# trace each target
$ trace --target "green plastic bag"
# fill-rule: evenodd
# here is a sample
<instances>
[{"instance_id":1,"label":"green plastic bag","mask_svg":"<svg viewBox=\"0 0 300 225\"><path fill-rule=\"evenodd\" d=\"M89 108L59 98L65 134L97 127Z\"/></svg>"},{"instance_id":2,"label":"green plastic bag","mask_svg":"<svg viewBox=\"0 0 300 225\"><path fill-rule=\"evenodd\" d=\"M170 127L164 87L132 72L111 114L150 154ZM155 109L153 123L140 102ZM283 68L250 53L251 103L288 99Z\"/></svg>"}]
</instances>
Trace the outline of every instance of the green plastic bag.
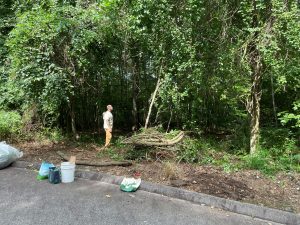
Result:
<instances>
[{"instance_id":1,"label":"green plastic bag","mask_svg":"<svg viewBox=\"0 0 300 225\"><path fill-rule=\"evenodd\" d=\"M53 167L55 166L51 163L45 162L43 161L41 165L37 176L37 180L43 180L48 179L49 172L49 168L52 167Z\"/></svg>"},{"instance_id":2,"label":"green plastic bag","mask_svg":"<svg viewBox=\"0 0 300 225\"><path fill-rule=\"evenodd\" d=\"M121 181L120 189L125 192L133 192L137 190L141 183L141 179L139 177L138 179L132 178L124 178L122 182Z\"/></svg>"}]
</instances>

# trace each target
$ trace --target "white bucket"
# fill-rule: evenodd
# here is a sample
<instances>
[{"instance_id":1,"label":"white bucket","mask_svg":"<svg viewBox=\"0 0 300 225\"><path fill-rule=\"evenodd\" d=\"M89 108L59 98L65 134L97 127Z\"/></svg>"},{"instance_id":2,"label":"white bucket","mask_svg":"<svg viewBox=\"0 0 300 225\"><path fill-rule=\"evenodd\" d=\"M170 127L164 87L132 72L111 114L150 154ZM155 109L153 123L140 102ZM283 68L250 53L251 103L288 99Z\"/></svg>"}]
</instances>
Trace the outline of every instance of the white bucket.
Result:
<instances>
[{"instance_id":1,"label":"white bucket","mask_svg":"<svg viewBox=\"0 0 300 225\"><path fill-rule=\"evenodd\" d=\"M62 183L69 183L74 181L75 169L75 164L68 162L62 162L61 165L61 173Z\"/></svg>"}]
</instances>

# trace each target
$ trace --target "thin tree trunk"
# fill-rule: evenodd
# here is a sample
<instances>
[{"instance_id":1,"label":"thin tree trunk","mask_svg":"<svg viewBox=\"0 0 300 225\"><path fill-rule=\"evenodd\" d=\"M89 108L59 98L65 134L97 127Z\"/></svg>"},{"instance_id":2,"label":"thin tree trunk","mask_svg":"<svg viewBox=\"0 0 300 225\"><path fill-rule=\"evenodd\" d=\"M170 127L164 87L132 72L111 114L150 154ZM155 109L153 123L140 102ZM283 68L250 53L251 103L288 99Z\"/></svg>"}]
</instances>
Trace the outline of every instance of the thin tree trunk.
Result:
<instances>
[{"instance_id":1,"label":"thin tree trunk","mask_svg":"<svg viewBox=\"0 0 300 225\"><path fill-rule=\"evenodd\" d=\"M273 76L271 73L271 87L272 101L273 109L275 124L276 128L278 124L277 123L277 116L276 107L275 100L274 89Z\"/></svg>"},{"instance_id":2,"label":"thin tree trunk","mask_svg":"<svg viewBox=\"0 0 300 225\"><path fill-rule=\"evenodd\" d=\"M147 129L148 125L152 110L153 104L154 104L157 93L160 86L160 77L157 81L156 87L154 92L152 96L151 102L149 108L147 117L145 123L145 129Z\"/></svg>"},{"instance_id":3,"label":"thin tree trunk","mask_svg":"<svg viewBox=\"0 0 300 225\"><path fill-rule=\"evenodd\" d=\"M138 79L138 66L136 62L134 61L136 60L134 49L129 50L129 37L127 33L125 33L125 41L123 57L124 64L126 69L126 73L130 72L132 75L132 91L131 89L132 97L132 109L133 123L132 130L134 131L138 129L138 109L137 105L138 87L138 83L137 85Z\"/></svg>"},{"instance_id":4,"label":"thin tree trunk","mask_svg":"<svg viewBox=\"0 0 300 225\"><path fill-rule=\"evenodd\" d=\"M161 107L158 107L155 118L154 123L155 125L158 121L158 120L160 112Z\"/></svg>"},{"instance_id":5,"label":"thin tree trunk","mask_svg":"<svg viewBox=\"0 0 300 225\"><path fill-rule=\"evenodd\" d=\"M73 100L71 96L69 104L70 115L71 123L71 130L74 137L75 138L77 139L78 137L76 127L74 107Z\"/></svg>"},{"instance_id":6,"label":"thin tree trunk","mask_svg":"<svg viewBox=\"0 0 300 225\"><path fill-rule=\"evenodd\" d=\"M169 119L167 128L166 133L168 133L170 129L171 119L172 121L173 112L171 108L171 110L170 119Z\"/></svg>"},{"instance_id":7,"label":"thin tree trunk","mask_svg":"<svg viewBox=\"0 0 300 225\"><path fill-rule=\"evenodd\" d=\"M132 83L133 81L132 88L132 101L133 107L132 111L133 119L133 126L132 130L137 130L138 128L138 120L137 103L137 75L135 69L133 71L133 79Z\"/></svg>"}]
</instances>

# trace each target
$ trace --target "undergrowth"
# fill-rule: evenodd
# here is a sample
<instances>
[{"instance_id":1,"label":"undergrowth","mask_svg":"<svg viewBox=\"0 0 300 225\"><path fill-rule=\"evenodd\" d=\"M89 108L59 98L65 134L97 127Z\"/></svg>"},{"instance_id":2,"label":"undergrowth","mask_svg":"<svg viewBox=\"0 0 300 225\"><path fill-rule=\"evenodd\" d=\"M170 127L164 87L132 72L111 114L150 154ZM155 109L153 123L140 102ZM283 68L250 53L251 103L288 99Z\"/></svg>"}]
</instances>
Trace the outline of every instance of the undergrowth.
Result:
<instances>
[{"instance_id":1,"label":"undergrowth","mask_svg":"<svg viewBox=\"0 0 300 225\"><path fill-rule=\"evenodd\" d=\"M122 144L122 137L118 137L113 144L114 147L107 150L105 154L114 159L126 159L139 161L142 160L159 160L163 162L171 160L178 163L183 162L204 165L212 165L220 167L226 172L228 173L244 169L258 170L267 175L273 175L281 171L289 172L290 171L300 172L300 157L298 144L292 133L286 129L263 129L261 133L260 145L256 154L250 155L248 150L246 148L242 148L238 144L234 149L233 142L237 141L236 137L228 136L224 138L217 138L214 136L203 135L196 137L185 137L183 141L175 147L170 148L162 151L174 152L173 157L159 158L156 157L157 153L164 154L150 147L135 147ZM179 131L174 130L168 134L168 138L171 138L177 135ZM122 154L115 149L123 149Z\"/></svg>"},{"instance_id":2,"label":"undergrowth","mask_svg":"<svg viewBox=\"0 0 300 225\"><path fill-rule=\"evenodd\" d=\"M16 140L21 133L22 125L22 119L19 113L18 113L14 111L7 111L1 110L0 113L0 140Z\"/></svg>"},{"instance_id":3,"label":"undergrowth","mask_svg":"<svg viewBox=\"0 0 300 225\"><path fill-rule=\"evenodd\" d=\"M222 167L225 172L230 172L237 171L241 169L245 169L258 170L267 175L273 175L280 171L291 171L300 172L300 155L299 146L297 146L297 142L293 134L286 129L278 129L274 130L270 129L264 129L261 133L261 140L259 148L256 154L252 155L251 156L247 150L232 149L231 140L230 138L221 140L211 137L207 137L203 136L196 139L187 138L177 156L177 160L189 163L198 163L202 165L214 165Z\"/></svg>"},{"instance_id":4,"label":"undergrowth","mask_svg":"<svg viewBox=\"0 0 300 225\"><path fill-rule=\"evenodd\" d=\"M245 146L244 135L241 139L241 143L237 145L238 137L236 134L228 135L221 138L215 136L202 134L195 137L190 137L186 136L182 142L177 145L166 150L162 150L161 155L167 151L173 153L157 159L157 151L150 147L146 148L122 144L123 136L114 136L110 147L102 151L98 155L99 158L109 158L113 160L133 160L137 161L144 160L160 160L163 162L170 160L177 163L183 162L204 165L212 165L220 167L228 173L244 169L258 170L267 175L273 175L281 171L287 172L291 171L300 172L300 153L299 144L294 133L287 129L279 128L261 128L260 146L256 154L250 155L248 150ZM32 132L28 132L24 131L22 120L21 116L17 112L11 111L9 112L1 110L0 113L0 140L27 141L31 140L52 142L57 143L66 140L75 142L79 145L83 145L91 143L95 144L100 147L104 145L105 135L101 136L97 133L88 134L81 134L79 139L75 140L70 136L65 135L60 129L54 128L40 128ZM178 135L179 130L173 130L166 135L169 140Z\"/></svg>"}]
</instances>

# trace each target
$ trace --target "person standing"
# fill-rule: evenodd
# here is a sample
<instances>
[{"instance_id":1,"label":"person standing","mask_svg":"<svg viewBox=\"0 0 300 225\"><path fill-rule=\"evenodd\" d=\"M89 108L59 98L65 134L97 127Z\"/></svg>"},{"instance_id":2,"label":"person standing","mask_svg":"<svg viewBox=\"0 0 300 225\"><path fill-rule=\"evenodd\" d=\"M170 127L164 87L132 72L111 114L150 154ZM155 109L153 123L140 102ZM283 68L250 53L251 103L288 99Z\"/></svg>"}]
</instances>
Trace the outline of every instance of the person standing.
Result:
<instances>
[{"instance_id":1,"label":"person standing","mask_svg":"<svg viewBox=\"0 0 300 225\"><path fill-rule=\"evenodd\" d=\"M105 146L103 147L106 147L110 145L110 143L112 136L113 121L113 117L112 113L111 113L113 109L112 105L107 105L107 111L103 113L103 119L104 123L103 124L106 134Z\"/></svg>"}]
</instances>

